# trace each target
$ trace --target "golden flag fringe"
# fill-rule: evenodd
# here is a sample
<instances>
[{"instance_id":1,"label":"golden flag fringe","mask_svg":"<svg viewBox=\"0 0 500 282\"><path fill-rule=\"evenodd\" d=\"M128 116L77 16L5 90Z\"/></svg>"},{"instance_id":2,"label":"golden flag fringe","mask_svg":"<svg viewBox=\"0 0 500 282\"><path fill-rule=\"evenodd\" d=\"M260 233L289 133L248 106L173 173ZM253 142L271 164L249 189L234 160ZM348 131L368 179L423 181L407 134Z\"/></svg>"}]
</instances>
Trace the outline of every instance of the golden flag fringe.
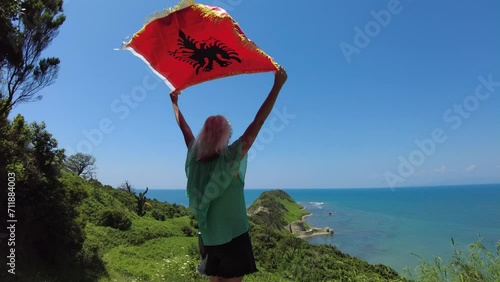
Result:
<instances>
[{"instance_id":1,"label":"golden flag fringe","mask_svg":"<svg viewBox=\"0 0 500 282\"><path fill-rule=\"evenodd\" d=\"M181 0L176 6L167 8L162 10L163 11L158 11L154 13L146 19L146 23L143 25L146 25L157 19L165 17L171 14L172 13L196 4L194 0Z\"/></svg>"}]
</instances>

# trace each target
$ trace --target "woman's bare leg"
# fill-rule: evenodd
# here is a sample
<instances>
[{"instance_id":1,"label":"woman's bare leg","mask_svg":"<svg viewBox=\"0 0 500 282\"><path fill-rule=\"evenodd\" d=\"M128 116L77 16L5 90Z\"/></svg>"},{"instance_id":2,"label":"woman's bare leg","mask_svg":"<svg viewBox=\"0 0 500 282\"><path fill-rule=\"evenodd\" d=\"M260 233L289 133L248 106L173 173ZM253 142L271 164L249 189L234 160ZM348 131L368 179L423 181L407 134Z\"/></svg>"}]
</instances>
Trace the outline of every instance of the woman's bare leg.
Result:
<instances>
[{"instance_id":1,"label":"woman's bare leg","mask_svg":"<svg viewBox=\"0 0 500 282\"><path fill-rule=\"evenodd\" d=\"M243 277L239 277L237 278L226 278L221 281L225 282L241 282L243 279Z\"/></svg>"}]
</instances>

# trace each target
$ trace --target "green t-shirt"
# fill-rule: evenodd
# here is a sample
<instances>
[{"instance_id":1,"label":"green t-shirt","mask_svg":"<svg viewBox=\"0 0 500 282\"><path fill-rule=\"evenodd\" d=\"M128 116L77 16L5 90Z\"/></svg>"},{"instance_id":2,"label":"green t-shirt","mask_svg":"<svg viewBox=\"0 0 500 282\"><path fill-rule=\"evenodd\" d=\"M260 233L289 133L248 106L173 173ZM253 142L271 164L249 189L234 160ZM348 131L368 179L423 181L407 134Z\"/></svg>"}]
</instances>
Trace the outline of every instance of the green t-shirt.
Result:
<instances>
[{"instance_id":1,"label":"green t-shirt","mask_svg":"<svg viewBox=\"0 0 500 282\"><path fill-rule=\"evenodd\" d=\"M225 244L234 238L248 231L249 227L244 196L244 182L246 170L247 156L240 160L242 147L240 138L234 142L228 147L226 152L209 161L201 162L196 160L197 152L196 146L190 145L188 151L185 167L188 180L187 183L187 194L189 198L189 206L194 213L198 221L199 227L204 244L208 246Z\"/></svg>"}]
</instances>

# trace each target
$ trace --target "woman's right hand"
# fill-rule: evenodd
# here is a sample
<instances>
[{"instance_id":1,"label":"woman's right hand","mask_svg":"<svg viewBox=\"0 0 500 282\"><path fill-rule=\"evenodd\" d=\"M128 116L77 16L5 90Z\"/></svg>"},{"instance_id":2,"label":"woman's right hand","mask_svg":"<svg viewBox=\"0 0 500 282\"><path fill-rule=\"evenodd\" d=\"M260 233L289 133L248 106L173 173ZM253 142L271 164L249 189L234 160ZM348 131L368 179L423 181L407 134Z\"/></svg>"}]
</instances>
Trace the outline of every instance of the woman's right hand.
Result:
<instances>
[{"instance_id":1,"label":"woman's right hand","mask_svg":"<svg viewBox=\"0 0 500 282\"><path fill-rule=\"evenodd\" d=\"M175 90L171 92L170 95L171 100L173 104L177 104L178 98L179 93L180 95L180 91Z\"/></svg>"},{"instance_id":2,"label":"woman's right hand","mask_svg":"<svg viewBox=\"0 0 500 282\"><path fill-rule=\"evenodd\" d=\"M275 73L275 85L279 85L280 86L284 85L286 81L288 76L287 75L286 70L281 66L279 66L279 68Z\"/></svg>"}]
</instances>

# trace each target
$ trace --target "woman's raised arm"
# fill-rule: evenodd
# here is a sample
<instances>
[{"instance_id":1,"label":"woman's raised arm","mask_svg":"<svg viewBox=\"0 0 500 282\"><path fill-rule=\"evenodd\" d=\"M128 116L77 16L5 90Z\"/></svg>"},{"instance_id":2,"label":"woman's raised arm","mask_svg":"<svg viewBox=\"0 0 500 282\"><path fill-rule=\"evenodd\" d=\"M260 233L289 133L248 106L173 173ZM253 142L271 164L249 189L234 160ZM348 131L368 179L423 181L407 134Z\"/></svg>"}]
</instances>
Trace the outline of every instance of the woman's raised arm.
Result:
<instances>
[{"instance_id":1,"label":"woman's raised arm","mask_svg":"<svg viewBox=\"0 0 500 282\"><path fill-rule=\"evenodd\" d=\"M270 92L260 108L251 124L248 127L242 136L242 149L241 158L243 158L251 147L255 140L262 126L272 110L278 95L282 87L287 79L287 74L284 68L280 66L278 70L275 74L274 84Z\"/></svg>"},{"instance_id":2,"label":"woman's raised arm","mask_svg":"<svg viewBox=\"0 0 500 282\"><path fill-rule=\"evenodd\" d=\"M194 141L194 137L191 130L189 126L185 120L179 108L177 103L178 101L178 95L181 93L173 90L170 94L171 99L175 117L184 137L185 142L187 147L189 148L189 144L193 141Z\"/></svg>"}]
</instances>

